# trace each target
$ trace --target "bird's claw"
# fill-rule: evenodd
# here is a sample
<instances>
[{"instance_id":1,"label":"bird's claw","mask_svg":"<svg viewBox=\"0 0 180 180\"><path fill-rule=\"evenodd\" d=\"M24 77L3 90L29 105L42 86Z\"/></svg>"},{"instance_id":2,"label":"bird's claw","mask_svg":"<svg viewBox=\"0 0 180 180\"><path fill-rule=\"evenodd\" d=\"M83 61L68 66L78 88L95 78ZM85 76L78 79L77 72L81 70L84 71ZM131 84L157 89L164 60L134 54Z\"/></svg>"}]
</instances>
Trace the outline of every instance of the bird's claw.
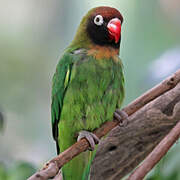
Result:
<instances>
[{"instance_id":1,"label":"bird's claw","mask_svg":"<svg viewBox=\"0 0 180 180\"><path fill-rule=\"evenodd\" d=\"M118 119L119 125L119 126L123 127L127 125L128 123L128 114L126 112L122 110L116 109L116 111L114 113L114 117L117 121Z\"/></svg>"},{"instance_id":2,"label":"bird's claw","mask_svg":"<svg viewBox=\"0 0 180 180\"><path fill-rule=\"evenodd\" d=\"M81 140L82 138L86 138L90 145L89 150L92 151L95 149L95 144L98 144L100 140L99 139L96 135L88 131L82 130L84 131L80 131L78 136L77 141Z\"/></svg>"}]
</instances>

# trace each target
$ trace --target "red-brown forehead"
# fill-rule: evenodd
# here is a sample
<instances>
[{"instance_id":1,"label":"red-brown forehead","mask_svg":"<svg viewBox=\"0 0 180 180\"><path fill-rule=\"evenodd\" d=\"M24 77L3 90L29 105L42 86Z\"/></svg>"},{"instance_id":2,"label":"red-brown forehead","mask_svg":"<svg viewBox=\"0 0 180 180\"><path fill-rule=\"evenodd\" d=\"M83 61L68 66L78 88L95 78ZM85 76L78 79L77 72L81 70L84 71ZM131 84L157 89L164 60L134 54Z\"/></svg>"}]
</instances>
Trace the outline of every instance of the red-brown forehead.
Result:
<instances>
[{"instance_id":1,"label":"red-brown forehead","mask_svg":"<svg viewBox=\"0 0 180 180\"><path fill-rule=\"evenodd\" d=\"M122 23L123 19L123 18L121 14L117 9L109 7L99 7L94 9L96 10L93 12L93 16L94 16L98 14L102 15L103 17L107 19L111 19L115 17L119 18L121 21Z\"/></svg>"}]
</instances>

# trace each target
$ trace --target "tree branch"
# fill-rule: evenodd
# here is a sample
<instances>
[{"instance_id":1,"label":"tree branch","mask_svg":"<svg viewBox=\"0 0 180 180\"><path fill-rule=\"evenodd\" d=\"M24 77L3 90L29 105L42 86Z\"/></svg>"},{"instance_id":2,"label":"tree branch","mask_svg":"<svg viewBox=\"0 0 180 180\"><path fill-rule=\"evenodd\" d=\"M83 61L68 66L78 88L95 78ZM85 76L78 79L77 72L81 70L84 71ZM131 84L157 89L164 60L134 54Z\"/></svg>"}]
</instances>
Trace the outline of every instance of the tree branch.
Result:
<instances>
[{"instance_id":1,"label":"tree branch","mask_svg":"<svg viewBox=\"0 0 180 180\"><path fill-rule=\"evenodd\" d=\"M127 180L142 180L145 176L160 160L168 151L172 146L179 138L180 134L180 120L177 124L170 132L156 147L147 157L141 165L131 174Z\"/></svg>"},{"instance_id":2,"label":"tree branch","mask_svg":"<svg viewBox=\"0 0 180 180\"><path fill-rule=\"evenodd\" d=\"M89 146L89 144L86 139L83 139L73 145L56 157L46 164L46 167L41 170L33 175L27 180L45 180L51 177L56 175L61 167L73 158L78 155L82 152L87 150ZM169 90L175 87L180 81L180 70L177 71L177 72L165 80L161 83L144 94L138 98L126 107L123 109L129 116L141 108L145 105L159 96L160 96ZM118 123L115 119L114 121L104 123L100 128L94 131L95 134L100 138L102 137L112 130L112 129L118 125ZM54 164L56 170L53 170L53 169L49 167L52 165ZM48 174L45 177L44 174Z\"/></svg>"},{"instance_id":3,"label":"tree branch","mask_svg":"<svg viewBox=\"0 0 180 180\"><path fill-rule=\"evenodd\" d=\"M176 124L180 119L180 82L176 87L162 95L146 105L138 111L129 117L127 126L123 127L117 127L112 130L104 140L100 141L96 155L91 166L91 175L90 173L91 180L100 179L109 179L114 180L119 179L123 177L133 170L153 149L163 138Z\"/></svg>"}]
</instances>

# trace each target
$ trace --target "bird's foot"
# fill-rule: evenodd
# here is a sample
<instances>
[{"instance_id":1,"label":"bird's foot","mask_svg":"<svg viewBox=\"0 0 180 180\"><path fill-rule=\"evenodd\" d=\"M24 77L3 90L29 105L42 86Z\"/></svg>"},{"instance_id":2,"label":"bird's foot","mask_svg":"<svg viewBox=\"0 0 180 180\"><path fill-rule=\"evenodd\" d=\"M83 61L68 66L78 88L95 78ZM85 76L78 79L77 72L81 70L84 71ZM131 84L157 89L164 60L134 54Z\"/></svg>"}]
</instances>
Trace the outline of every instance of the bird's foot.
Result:
<instances>
[{"instance_id":1,"label":"bird's foot","mask_svg":"<svg viewBox=\"0 0 180 180\"><path fill-rule=\"evenodd\" d=\"M95 149L95 144L98 144L100 140L99 139L96 135L88 131L83 130L81 131L80 131L78 136L77 141L81 140L82 138L86 138L90 145L89 150L92 151Z\"/></svg>"},{"instance_id":2,"label":"bird's foot","mask_svg":"<svg viewBox=\"0 0 180 180\"><path fill-rule=\"evenodd\" d=\"M128 123L128 114L124 111L119 109L115 109L117 110L114 112L114 118L119 122L119 126L123 127L127 125Z\"/></svg>"}]
</instances>

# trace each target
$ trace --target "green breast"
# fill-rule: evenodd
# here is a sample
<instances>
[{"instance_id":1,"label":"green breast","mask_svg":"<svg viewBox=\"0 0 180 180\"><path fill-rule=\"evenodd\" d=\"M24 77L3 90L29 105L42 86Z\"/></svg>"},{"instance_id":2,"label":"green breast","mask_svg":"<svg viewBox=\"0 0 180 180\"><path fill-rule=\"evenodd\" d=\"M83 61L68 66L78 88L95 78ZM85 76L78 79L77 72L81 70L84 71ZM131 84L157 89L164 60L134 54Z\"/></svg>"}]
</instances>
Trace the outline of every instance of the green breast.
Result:
<instances>
[{"instance_id":1,"label":"green breast","mask_svg":"<svg viewBox=\"0 0 180 180\"><path fill-rule=\"evenodd\" d=\"M97 60L92 57L85 56L74 63L71 74L71 79L69 83L68 88L64 97L64 101L60 119L59 128L59 134L63 136L72 136L76 133L83 129L92 131L100 126L103 122L112 120L115 109L121 105L124 95L124 81L121 62L116 62L111 59L107 59ZM67 134L68 131L71 134Z\"/></svg>"}]
</instances>

